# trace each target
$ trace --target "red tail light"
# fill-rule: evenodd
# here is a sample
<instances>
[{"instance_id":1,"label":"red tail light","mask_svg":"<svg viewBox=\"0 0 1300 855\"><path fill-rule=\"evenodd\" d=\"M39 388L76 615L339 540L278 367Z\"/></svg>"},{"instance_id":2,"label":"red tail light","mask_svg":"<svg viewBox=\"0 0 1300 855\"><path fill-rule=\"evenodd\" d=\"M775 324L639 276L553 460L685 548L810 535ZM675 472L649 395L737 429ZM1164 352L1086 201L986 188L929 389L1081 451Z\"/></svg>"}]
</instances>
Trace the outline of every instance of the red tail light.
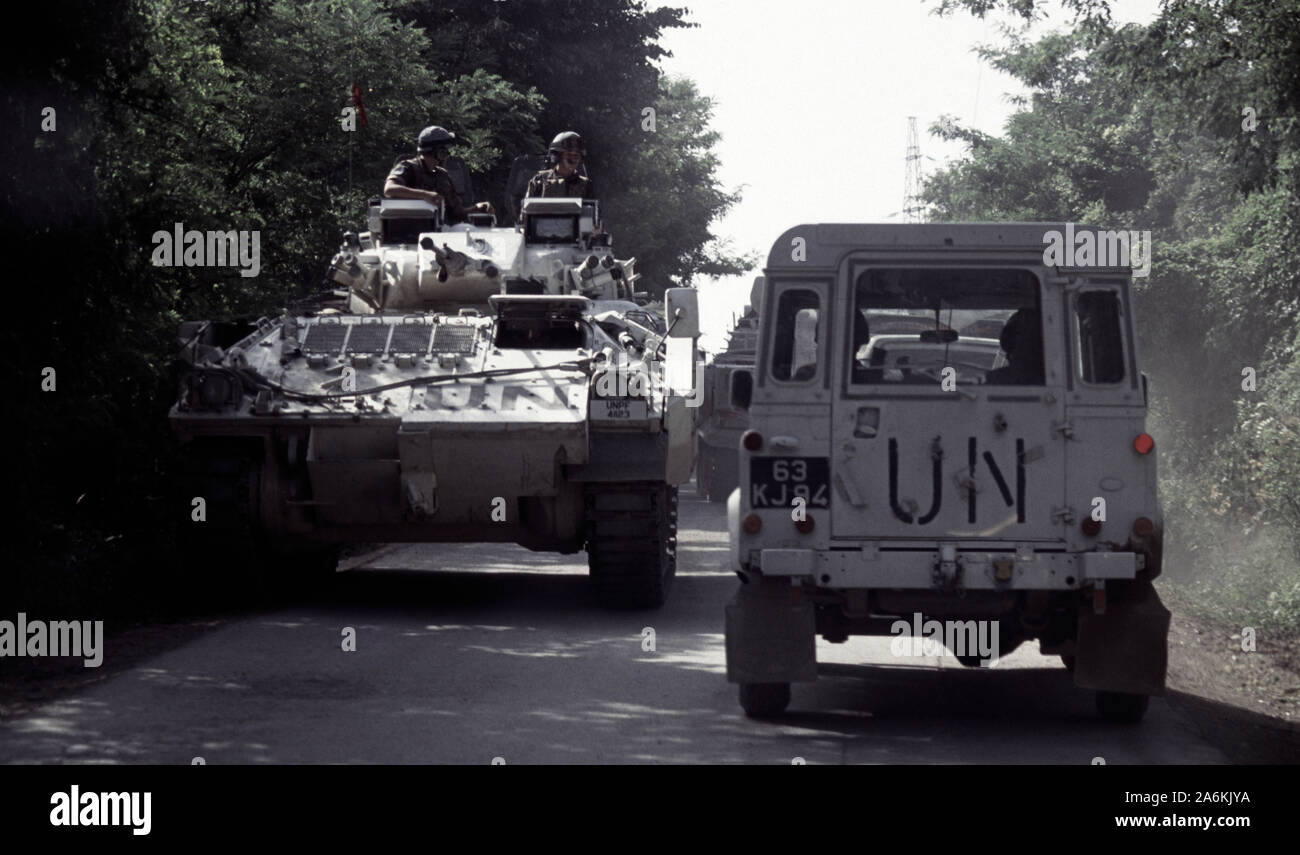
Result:
<instances>
[{"instance_id":1,"label":"red tail light","mask_svg":"<svg viewBox=\"0 0 1300 855\"><path fill-rule=\"evenodd\" d=\"M742 527L745 532L749 534L756 534L761 530L762 524L761 518L757 514L751 513L746 516L742 522Z\"/></svg>"},{"instance_id":2,"label":"red tail light","mask_svg":"<svg viewBox=\"0 0 1300 855\"><path fill-rule=\"evenodd\" d=\"M1151 535L1154 530L1154 524L1151 519L1144 517L1140 517L1135 520L1133 527L1133 533L1141 537L1146 537Z\"/></svg>"},{"instance_id":3,"label":"red tail light","mask_svg":"<svg viewBox=\"0 0 1300 855\"><path fill-rule=\"evenodd\" d=\"M815 528L813 518L808 517L802 520L795 520L795 528L802 534L810 534Z\"/></svg>"},{"instance_id":4,"label":"red tail light","mask_svg":"<svg viewBox=\"0 0 1300 855\"><path fill-rule=\"evenodd\" d=\"M1090 517L1086 517L1082 522L1081 527L1083 534L1090 537L1095 537L1100 533L1102 526L1101 522Z\"/></svg>"},{"instance_id":5,"label":"red tail light","mask_svg":"<svg viewBox=\"0 0 1300 855\"><path fill-rule=\"evenodd\" d=\"M1150 453L1154 447L1154 440L1148 433L1141 433L1134 438L1133 445L1136 452L1143 455Z\"/></svg>"},{"instance_id":6,"label":"red tail light","mask_svg":"<svg viewBox=\"0 0 1300 855\"><path fill-rule=\"evenodd\" d=\"M742 437L742 444L745 449L749 451L759 451L763 446L763 439L760 433L754 430L749 430L744 433Z\"/></svg>"}]
</instances>

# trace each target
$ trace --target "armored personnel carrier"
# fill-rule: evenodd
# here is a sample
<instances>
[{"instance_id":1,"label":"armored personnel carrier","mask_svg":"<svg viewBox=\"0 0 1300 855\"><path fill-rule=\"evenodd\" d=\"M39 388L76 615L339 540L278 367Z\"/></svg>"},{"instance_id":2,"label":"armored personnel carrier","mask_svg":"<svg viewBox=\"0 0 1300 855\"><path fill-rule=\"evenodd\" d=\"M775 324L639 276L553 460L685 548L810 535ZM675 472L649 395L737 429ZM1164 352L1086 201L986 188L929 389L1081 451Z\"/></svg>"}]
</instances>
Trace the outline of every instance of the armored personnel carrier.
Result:
<instances>
[{"instance_id":1,"label":"armored personnel carrier","mask_svg":"<svg viewBox=\"0 0 1300 855\"><path fill-rule=\"evenodd\" d=\"M1155 441L1146 433L1147 381L1140 371L1128 267L1056 267L1044 263L1044 241L1060 224L923 224L915 225L801 225L777 240L766 265L754 382L732 382L732 404L748 410L749 426L741 441L740 487L727 504L732 560L743 584L726 610L727 674L749 716L775 716L790 703L790 683L817 679L815 636L837 644L854 635L895 635L894 655L915 655L919 633L952 649L963 665L993 664L1023 642L1036 638L1043 653L1061 655L1077 686L1096 691L1097 710L1108 719L1135 722L1164 687L1169 616L1151 583L1161 570L1163 524L1156 484Z\"/></svg>"},{"instance_id":2,"label":"armored personnel carrier","mask_svg":"<svg viewBox=\"0 0 1300 855\"><path fill-rule=\"evenodd\" d=\"M762 277L757 277L751 292L750 301L739 318L735 319L724 346L703 370L701 384L701 403L697 417L697 435L696 484L698 493L712 502L723 502L738 485L737 457L740 438L747 425L746 412L731 407L729 396L732 374L737 371L752 372L758 333L758 300L761 296Z\"/></svg>"},{"instance_id":3,"label":"armored personnel carrier","mask_svg":"<svg viewBox=\"0 0 1300 855\"><path fill-rule=\"evenodd\" d=\"M574 199L527 199L514 227L496 227L489 215L455 227L443 226L439 210L425 201L382 200L370 206L368 233L349 234L330 268L330 278L346 287L346 311L289 312L245 325L198 321L181 324L181 393L169 416L189 462L188 506L198 549L214 555L233 542L253 538L268 561L262 573L330 572L341 543L405 541L514 542L534 550L570 553L585 549L600 600L613 607L657 607L665 601L675 570L677 488L692 472L693 416L683 399L691 394L699 313L693 289L668 289L666 323L635 303L633 260L614 260L608 234L599 229L597 202Z\"/></svg>"}]
</instances>

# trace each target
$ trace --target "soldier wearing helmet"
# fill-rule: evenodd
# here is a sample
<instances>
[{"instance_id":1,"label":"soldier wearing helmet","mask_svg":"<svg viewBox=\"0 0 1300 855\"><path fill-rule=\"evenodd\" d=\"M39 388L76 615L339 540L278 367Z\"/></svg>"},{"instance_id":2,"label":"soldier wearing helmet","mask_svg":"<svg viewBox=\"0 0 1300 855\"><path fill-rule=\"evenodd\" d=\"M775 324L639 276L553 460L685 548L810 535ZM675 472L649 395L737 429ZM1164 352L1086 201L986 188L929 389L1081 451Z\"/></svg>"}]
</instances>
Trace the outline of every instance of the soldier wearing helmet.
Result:
<instances>
[{"instance_id":1,"label":"soldier wearing helmet","mask_svg":"<svg viewBox=\"0 0 1300 855\"><path fill-rule=\"evenodd\" d=\"M985 384L1002 385L1042 385L1044 381L1043 348L1040 317L1036 308L1026 307L1018 310L1007 320L1000 335L1000 345L1010 363L1005 367L989 371L985 378Z\"/></svg>"},{"instance_id":2,"label":"soldier wearing helmet","mask_svg":"<svg viewBox=\"0 0 1300 855\"><path fill-rule=\"evenodd\" d=\"M443 166L450 155L450 147L457 142L455 134L439 126L430 126L422 130L417 141L417 156L400 160L388 175L383 192L385 198L425 200L434 204L443 203L447 224L464 222L469 212L493 213L492 206L487 202L480 202L466 209L455 189L449 174Z\"/></svg>"},{"instance_id":3,"label":"soldier wearing helmet","mask_svg":"<svg viewBox=\"0 0 1300 855\"><path fill-rule=\"evenodd\" d=\"M575 132L569 131L558 134L551 143L548 150L553 166L536 174L529 183L526 197L576 197L586 199L596 199L592 180L579 173L579 168L586 153L581 136Z\"/></svg>"}]
</instances>

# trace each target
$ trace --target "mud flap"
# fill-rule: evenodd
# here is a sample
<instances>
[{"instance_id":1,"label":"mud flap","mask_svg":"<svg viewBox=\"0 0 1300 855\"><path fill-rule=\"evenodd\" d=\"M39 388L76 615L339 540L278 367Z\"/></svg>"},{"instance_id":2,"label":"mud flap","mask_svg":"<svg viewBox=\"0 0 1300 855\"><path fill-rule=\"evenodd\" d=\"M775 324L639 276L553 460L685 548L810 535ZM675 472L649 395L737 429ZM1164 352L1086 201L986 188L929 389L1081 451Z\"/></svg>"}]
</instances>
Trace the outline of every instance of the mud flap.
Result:
<instances>
[{"instance_id":1,"label":"mud flap","mask_svg":"<svg viewBox=\"0 0 1300 855\"><path fill-rule=\"evenodd\" d=\"M779 683L815 681L817 676L815 649L815 618L813 606L807 602L793 603L787 580L770 581L761 579L742 586L726 609L725 624L727 679L733 683Z\"/></svg>"},{"instance_id":2,"label":"mud flap","mask_svg":"<svg viewBox=\"0 0 1300 855\"><path fill-rule=\"evenodd\" d=\"M1079 612L1076 663L1074 673L1075 684L1081 688L1146 695L1160 695L1164 693L1167 663L1167 641L1171 613L1164 607L1150 582L1143 581L1109 589L1114 592L1103 614L1096 614L1090 605L1083 607Z\"/></svg>"}]
</instances>

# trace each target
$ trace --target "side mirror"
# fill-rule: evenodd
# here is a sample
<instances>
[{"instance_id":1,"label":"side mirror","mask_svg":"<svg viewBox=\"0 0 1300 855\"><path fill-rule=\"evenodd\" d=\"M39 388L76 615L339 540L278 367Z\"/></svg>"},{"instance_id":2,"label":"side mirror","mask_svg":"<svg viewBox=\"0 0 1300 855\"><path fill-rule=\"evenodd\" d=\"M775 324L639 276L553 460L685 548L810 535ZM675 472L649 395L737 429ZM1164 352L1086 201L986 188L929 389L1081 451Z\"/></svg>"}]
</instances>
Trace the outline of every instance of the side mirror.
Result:
<instances>
[{"instance_id":1,"label":"side mirror","mask_svg":"<svg viewBox=\"0 0 1300 855\"><path fill-rule=\"evenodd\" d=\"M665 294L666 322L672 338L697 338L700 334L698 302L698 291L693 288L669 288Z\"/></svg>"},{"instance_id":2,"label":"side mirror","mask_svg":"<svg viewBox=\"0 0 1300 855\"><path fill-rule=\"evenodd\" d=\"M748 410L752 401L753 379L752 371L745 369L737 369L731 373L729 389L729 399L732 408L740 411Z\"/></svg>"}]
</instances>

